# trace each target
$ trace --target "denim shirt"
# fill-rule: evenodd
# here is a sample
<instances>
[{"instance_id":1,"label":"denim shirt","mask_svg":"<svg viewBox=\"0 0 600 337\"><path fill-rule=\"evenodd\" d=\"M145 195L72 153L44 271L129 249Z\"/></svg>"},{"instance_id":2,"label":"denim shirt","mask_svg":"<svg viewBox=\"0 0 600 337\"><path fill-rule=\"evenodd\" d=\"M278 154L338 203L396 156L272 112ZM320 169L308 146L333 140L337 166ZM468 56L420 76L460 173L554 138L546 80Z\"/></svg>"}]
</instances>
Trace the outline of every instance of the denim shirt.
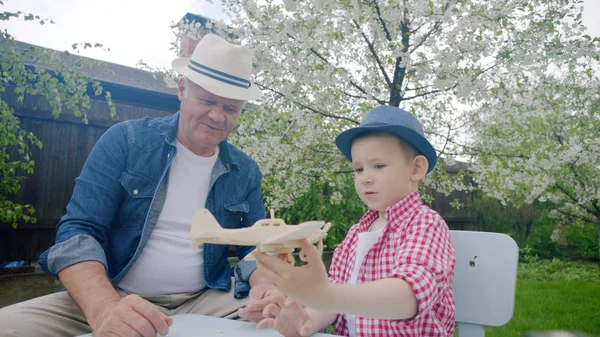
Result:
<instances>
[{"instance_id":1,"label":"denim shirt","mask_svg":"<svg viewBox=\"0 0 600 337\"><path fill-rule=\"evenodd\" d=\"M131 120L116 124L107 130L94 146L82 169L80 176L76 178L76 184L65 214L57 225L55 245L42 253L38 262L43 271L55 276L63 269L83 261L98 261L105 266L108 276L114 285L118 284L138 258L156 224L165 201L169 168L176 153L175 143L179 117L178 113L168 117ZM262 176L258 166L253 160L225 140L219 146L219 154L211 175L206 206L224 228L239 228L251 226L265 215L261 187ZM231 275L235 276L234 297L245 298L250 290L248 279L256 267L256 262L241 260L255 247L235 246L236 254L241 261L232 269L227 261L229 245L204 244L204 276L207 287L227 291L231 288Z\"/></svg>"}]
</instances>

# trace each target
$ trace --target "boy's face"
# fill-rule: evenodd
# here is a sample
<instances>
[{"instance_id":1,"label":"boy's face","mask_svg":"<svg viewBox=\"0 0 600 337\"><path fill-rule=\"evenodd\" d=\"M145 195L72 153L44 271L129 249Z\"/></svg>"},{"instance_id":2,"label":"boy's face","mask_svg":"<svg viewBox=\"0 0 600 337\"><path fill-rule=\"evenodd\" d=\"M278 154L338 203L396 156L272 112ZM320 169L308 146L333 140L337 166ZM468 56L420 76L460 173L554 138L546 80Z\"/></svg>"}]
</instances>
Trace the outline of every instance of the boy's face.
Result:
<instances>
[{"instance_id":1,"label":"boy's face","mask_svg":"<svg viewBox=\"0 0 600 337\"><path fill-rule=\"evenodd\" d=\"M361 200L372 210L383 212L390 206L396 203L418 188L418 182L415 178L413 166L414 159L410 160L406 150L402 148L397 138L391 135L382 134L358 138L354 141L351 148L352 164L355 174L355 188Z\"/></svg>"}]
</instances>

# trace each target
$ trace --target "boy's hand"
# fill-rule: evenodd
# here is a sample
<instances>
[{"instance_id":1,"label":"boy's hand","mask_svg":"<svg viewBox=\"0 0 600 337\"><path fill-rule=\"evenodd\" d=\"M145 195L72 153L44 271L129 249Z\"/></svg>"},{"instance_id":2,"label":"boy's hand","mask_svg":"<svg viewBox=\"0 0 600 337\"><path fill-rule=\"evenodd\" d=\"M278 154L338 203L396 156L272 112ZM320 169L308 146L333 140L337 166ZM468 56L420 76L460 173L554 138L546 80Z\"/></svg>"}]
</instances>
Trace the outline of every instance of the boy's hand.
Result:
<instances>
[{"instance_id":1,"label":"boy's hand","mask_svg":"<svg viewBox=\"0 0 600 337\"><path fill-rule=\"evenodd\" d=\"M257 329L270 328L275 328L278 332L287 337L304 337L312 335L313 331L313 323L308 313L296 302L290 298L288 298L277 304L270 304L264 308L263 317L276 317L264 319L257 324Z\"/></svg>"},{"instance_id":2,"label":"boy's hand","mask_svg":"<svg viewBox=\"0 0 600 337\"><path fill-rule=\"evenodd\" d=\"M302 304L313 307L319 307L321 303L326 303L328 300L328 289L330 285L325 266L316 247L307 240L301 240L301 249L306 253L306 264L299 267L295 267L281 260L263 253L254 252L257 262L257 266L262 269L262 275L273 283L285 294L293 298Z\"/></svg>"}]
</instances>

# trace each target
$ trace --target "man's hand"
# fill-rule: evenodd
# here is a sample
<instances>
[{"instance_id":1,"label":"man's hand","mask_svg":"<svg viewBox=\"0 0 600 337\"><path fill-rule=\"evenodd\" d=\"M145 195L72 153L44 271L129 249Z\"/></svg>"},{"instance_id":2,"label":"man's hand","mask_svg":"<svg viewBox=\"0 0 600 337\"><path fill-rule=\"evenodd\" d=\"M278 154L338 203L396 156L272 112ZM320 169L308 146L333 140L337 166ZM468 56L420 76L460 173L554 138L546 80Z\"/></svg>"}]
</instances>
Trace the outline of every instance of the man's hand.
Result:
<instances>
[{"instance_id":1,"label":"man's hand","mask_svg":"<svg viewBox=\"0 0 600 337\"><path fill-rule=\"evenodd\" d=\"M307 263L299 267L295 267L281 260L263 253L254 252L257 262L258 270L260 270L262 276L275 284L286 296L290 296L300 303L309 306L318 308L320 304L327 302L330 291L327 290L331 285L329 282L326 268L316 247L307 240L301 240L301 249L306 253Z\"/></svg>"},{"instance_id":2,"label":"man's hand","mask_svg":"<svg viewBox=\"0 0 600 337\"><path fill-rule=\"evenodd\" d=\"M284 300L285 296L281 293L275 285L271 283L261 282L251 288L248 298L248 304L243 308L238 311L238 315L242 318L250 321L257 322L263 319L263 312L266 306L271 303L277 303Z\"/></svg>"},{"instance_id":3,"label":"man's hand","mask_svg":"<svg viewBox=\"0 0 600 337\"><path fill-rule=\"evenodd\" d=\"M257 329L268 328L275 328L278 332L287 337L304 337L312 335L314 326L313 321L308 313L296 302L290 298L287 299L276 304L269 304L264 308L263 316L267 317L271 316L275 318L265 318L257 324Z\"/></svg>"},{"instance_id":4,"label":"man's hand","mask_svg":"<svg viewBox=\"0 0 600 337\"><path fill-rule=\"evenodd\" d=\"M99 314L92 325L94 337L112 336L127 337L136 337L140 336L147 337L156 337L157 333L164 336L168 334L169 327L172 323L172 319L159 311L153 304L136 295L129 295L116 302L109 303Z\"/></svg>"}]
</instances>

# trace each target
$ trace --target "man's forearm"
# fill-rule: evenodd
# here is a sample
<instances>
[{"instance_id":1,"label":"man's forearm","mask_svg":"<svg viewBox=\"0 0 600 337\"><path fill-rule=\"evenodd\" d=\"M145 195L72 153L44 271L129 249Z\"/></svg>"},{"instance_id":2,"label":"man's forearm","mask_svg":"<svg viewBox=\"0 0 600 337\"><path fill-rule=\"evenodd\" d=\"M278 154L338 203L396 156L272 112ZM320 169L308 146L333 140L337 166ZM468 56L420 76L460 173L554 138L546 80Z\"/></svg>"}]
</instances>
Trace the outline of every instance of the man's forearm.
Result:
<instances>
[{"instance_id":1,"label":"man's forearm","mask_svg":"<svg viewBox=\"0 0 600 337\"><path fill-rule=\"evenodd\" d=\"M120 297L112 285L106 274L105 268L101 263L94 261L84 261L66 268L58 273L59 278L67 290L70 295L83 313L91 327L95 327L96 320L101 312L106 306L119 302Z\"/></svg>"},{"instance_id":2,"label":"man's forearm","mask_svg":"<svg viewBox=\"0 0 600 337\"><path fill-rule=\"evenodd\" d=\"M317 303L308 305L318 310L326 312L333 312L341 314L351 314L368 318L387 319L406 319L411 318L417 314L417 302L411 286L404 280L393 278L389 278L362 284L331 284L324 291Z\"/></svg>"}]
</instances>

